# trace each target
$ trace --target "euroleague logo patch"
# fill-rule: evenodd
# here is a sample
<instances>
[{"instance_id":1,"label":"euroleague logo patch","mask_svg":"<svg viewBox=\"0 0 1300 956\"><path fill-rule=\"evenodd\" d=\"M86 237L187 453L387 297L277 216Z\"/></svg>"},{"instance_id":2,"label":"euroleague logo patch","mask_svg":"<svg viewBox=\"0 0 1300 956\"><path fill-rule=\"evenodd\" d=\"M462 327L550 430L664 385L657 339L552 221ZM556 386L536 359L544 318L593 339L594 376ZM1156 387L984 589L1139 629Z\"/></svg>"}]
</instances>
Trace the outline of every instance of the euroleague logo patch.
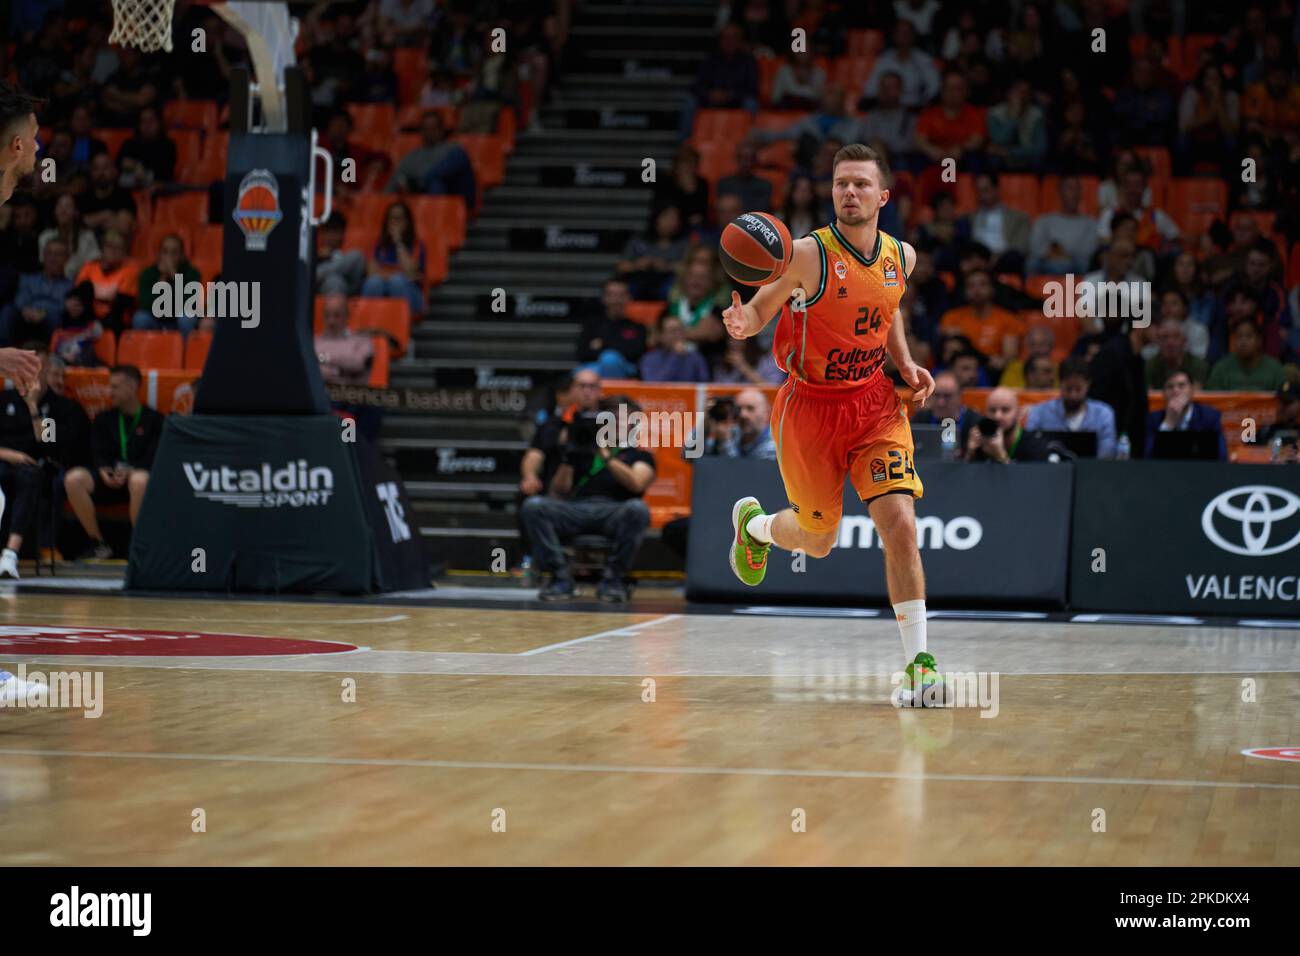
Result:
<instances>
[{"instance_id":1,"label":"euroleague logo patch","mask_svg":"<svg viewBox=\"0 0 1300 956\"><path fill-rule=\"evenodd\" d=\"M896 286L898 283L898 277L896 264L891 257L886 256L883 260L883 268L884 286Z\"/></svg>"},{"instance_id":2,"label":"euroleague logo patch","mask_svg":"<svg viewBox=\"0 0 1300 956\"><path fill-rule=\"evenodd\" d=\"M886 466L884 460L880 458L874 458L870 464L870 469L873 482L881 482L886 480Z\"/></svg>"},{"instance_id":3,"label":"euroleague logo patch","mask_svg":"<svg viewBox=\"0 0 1300 956\"><path fill-rule=\"evenodd\" d=\"M847 268L843 260L836 260L834 267L835 274L840 279L846 278L847 272Z\"/></svg>"},{"instance_id":4,"label":"euroleague logo patch","mask_svg":"<svg viewBox=\"0 0 1300 956\"><path fill-rule=\"evenodd\" d=\"M358 650L357 646L343 642L211 633L150 630L131 628L71 627L39 625L0 625L0 659L9 653L42 657L53 655L216 657L223 656L268 656L337 653Z\"/></svg>"}]
</instances>

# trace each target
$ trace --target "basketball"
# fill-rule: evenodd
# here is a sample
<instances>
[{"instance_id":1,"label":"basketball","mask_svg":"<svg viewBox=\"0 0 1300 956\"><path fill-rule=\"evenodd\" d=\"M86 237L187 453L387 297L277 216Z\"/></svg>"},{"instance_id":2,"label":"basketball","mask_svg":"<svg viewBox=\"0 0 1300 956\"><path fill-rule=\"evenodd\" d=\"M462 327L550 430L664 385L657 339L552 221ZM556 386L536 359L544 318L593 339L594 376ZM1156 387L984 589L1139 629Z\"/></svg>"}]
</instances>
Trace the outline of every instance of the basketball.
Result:
<instances>
[{"instance_id":1,"label":"basketball","mask_svg":"<svg viewBox=\"0 0 1300 956\"><path fill-rule=\"evenodd\" d=\"M774 215L761 212L750 212L737 217L724 228L719 242L719 254L724 269L733 280L749 286L762 286L778 279L789 265L793 255L793 241L786 225Z\"/></svg>"}]
</instances>

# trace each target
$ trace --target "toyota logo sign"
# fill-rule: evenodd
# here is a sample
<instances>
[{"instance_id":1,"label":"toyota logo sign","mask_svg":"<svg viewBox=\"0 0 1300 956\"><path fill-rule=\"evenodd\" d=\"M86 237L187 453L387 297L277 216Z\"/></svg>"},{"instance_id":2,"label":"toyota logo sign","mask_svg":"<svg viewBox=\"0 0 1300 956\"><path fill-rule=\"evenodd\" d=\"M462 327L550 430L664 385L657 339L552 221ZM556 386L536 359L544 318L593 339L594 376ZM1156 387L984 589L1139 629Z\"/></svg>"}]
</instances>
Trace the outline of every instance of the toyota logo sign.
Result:
<instances>
[{"instance_id":1,"label":"toyota logo sign","mask_svg":"<svg viewBox=\"0 0 1300 956\"><path fill-rule=\"evenodd\" d=\"M1300 514L1300 497L1286 489L1263 485L1245 485L1223 492L1211 500L1204 509L1201 524L1207 537L1220 548L1234 554L1253 557L1273 555L1290 549L1300 543L1300 521L1295 522L1294 533L1285 540L1274 543L1273 538L1286 535L1286 530L1276 531L1274 526ZM1230 541L1219 529L1230 525L1236 529Z\"/></svg>"}]
</instances>

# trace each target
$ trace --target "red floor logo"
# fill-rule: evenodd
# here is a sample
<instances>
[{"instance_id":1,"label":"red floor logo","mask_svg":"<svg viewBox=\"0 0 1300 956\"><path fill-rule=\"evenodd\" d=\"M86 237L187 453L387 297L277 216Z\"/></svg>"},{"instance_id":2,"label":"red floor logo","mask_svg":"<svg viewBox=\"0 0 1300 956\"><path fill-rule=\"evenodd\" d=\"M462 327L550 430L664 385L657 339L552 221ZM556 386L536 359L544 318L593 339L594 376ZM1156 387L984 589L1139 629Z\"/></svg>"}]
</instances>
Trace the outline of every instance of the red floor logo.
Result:
<instances>
[{"instance_id":1,"label":"red floor logo","mask_svg":"<svg viewBox=\"0 0 1300 956\"><path fill-rule=\"evenodd\" d=\"M0 625L0 656L38 655L176 656L184 657L271 656L338 653L356 650L356 645L332 641L209 633L118 628Z\"/></svg>"},{"instance_id":2,"label":"red floor logo","mask_svg":"<svg viewBox=\"0 0 1300 956\"><path fill-rule=\"evenodd\" d=\"M1300 747L1273 747L1269 748L1257 748L1246 749L1241 752L1246 756L1264 759L1300 762Z\"/></svg>"}]
</instances>

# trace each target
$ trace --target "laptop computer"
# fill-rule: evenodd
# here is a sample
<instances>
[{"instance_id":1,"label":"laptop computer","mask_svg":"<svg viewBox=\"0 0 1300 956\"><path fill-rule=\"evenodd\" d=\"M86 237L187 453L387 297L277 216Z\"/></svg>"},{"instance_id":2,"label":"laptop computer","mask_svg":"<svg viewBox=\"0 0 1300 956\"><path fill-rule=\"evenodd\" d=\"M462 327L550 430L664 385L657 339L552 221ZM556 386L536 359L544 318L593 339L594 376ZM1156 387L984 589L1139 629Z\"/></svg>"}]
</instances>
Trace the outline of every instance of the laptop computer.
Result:
<instances>
[{"instance_id":1,"label":"laptop computer","mask_svg":"<svg viewBox=\"0 0 1300 956\"><path fill-rule=\"evenodd\" d=\"M1039 430L1033 433L1037 437L1049 445L1055 443L1071 453L1077 458L1096 458L1098 451L1098 437L1096 432L1090 431L1073 431Z\"/></svg>"},{"instance_id":2,"label":"laptop computer","mask_svg":"<svg viewBox=\"0 0 1300 956\"><path fill-rule=\"evenodd\" d=\"M1151 457L1157 459L1175 459L1214 460L1218 459L1220 433L1215 430L1187 430L1183 431L1157 431L1153 436Z\"/></svg>"}]
</instances>

